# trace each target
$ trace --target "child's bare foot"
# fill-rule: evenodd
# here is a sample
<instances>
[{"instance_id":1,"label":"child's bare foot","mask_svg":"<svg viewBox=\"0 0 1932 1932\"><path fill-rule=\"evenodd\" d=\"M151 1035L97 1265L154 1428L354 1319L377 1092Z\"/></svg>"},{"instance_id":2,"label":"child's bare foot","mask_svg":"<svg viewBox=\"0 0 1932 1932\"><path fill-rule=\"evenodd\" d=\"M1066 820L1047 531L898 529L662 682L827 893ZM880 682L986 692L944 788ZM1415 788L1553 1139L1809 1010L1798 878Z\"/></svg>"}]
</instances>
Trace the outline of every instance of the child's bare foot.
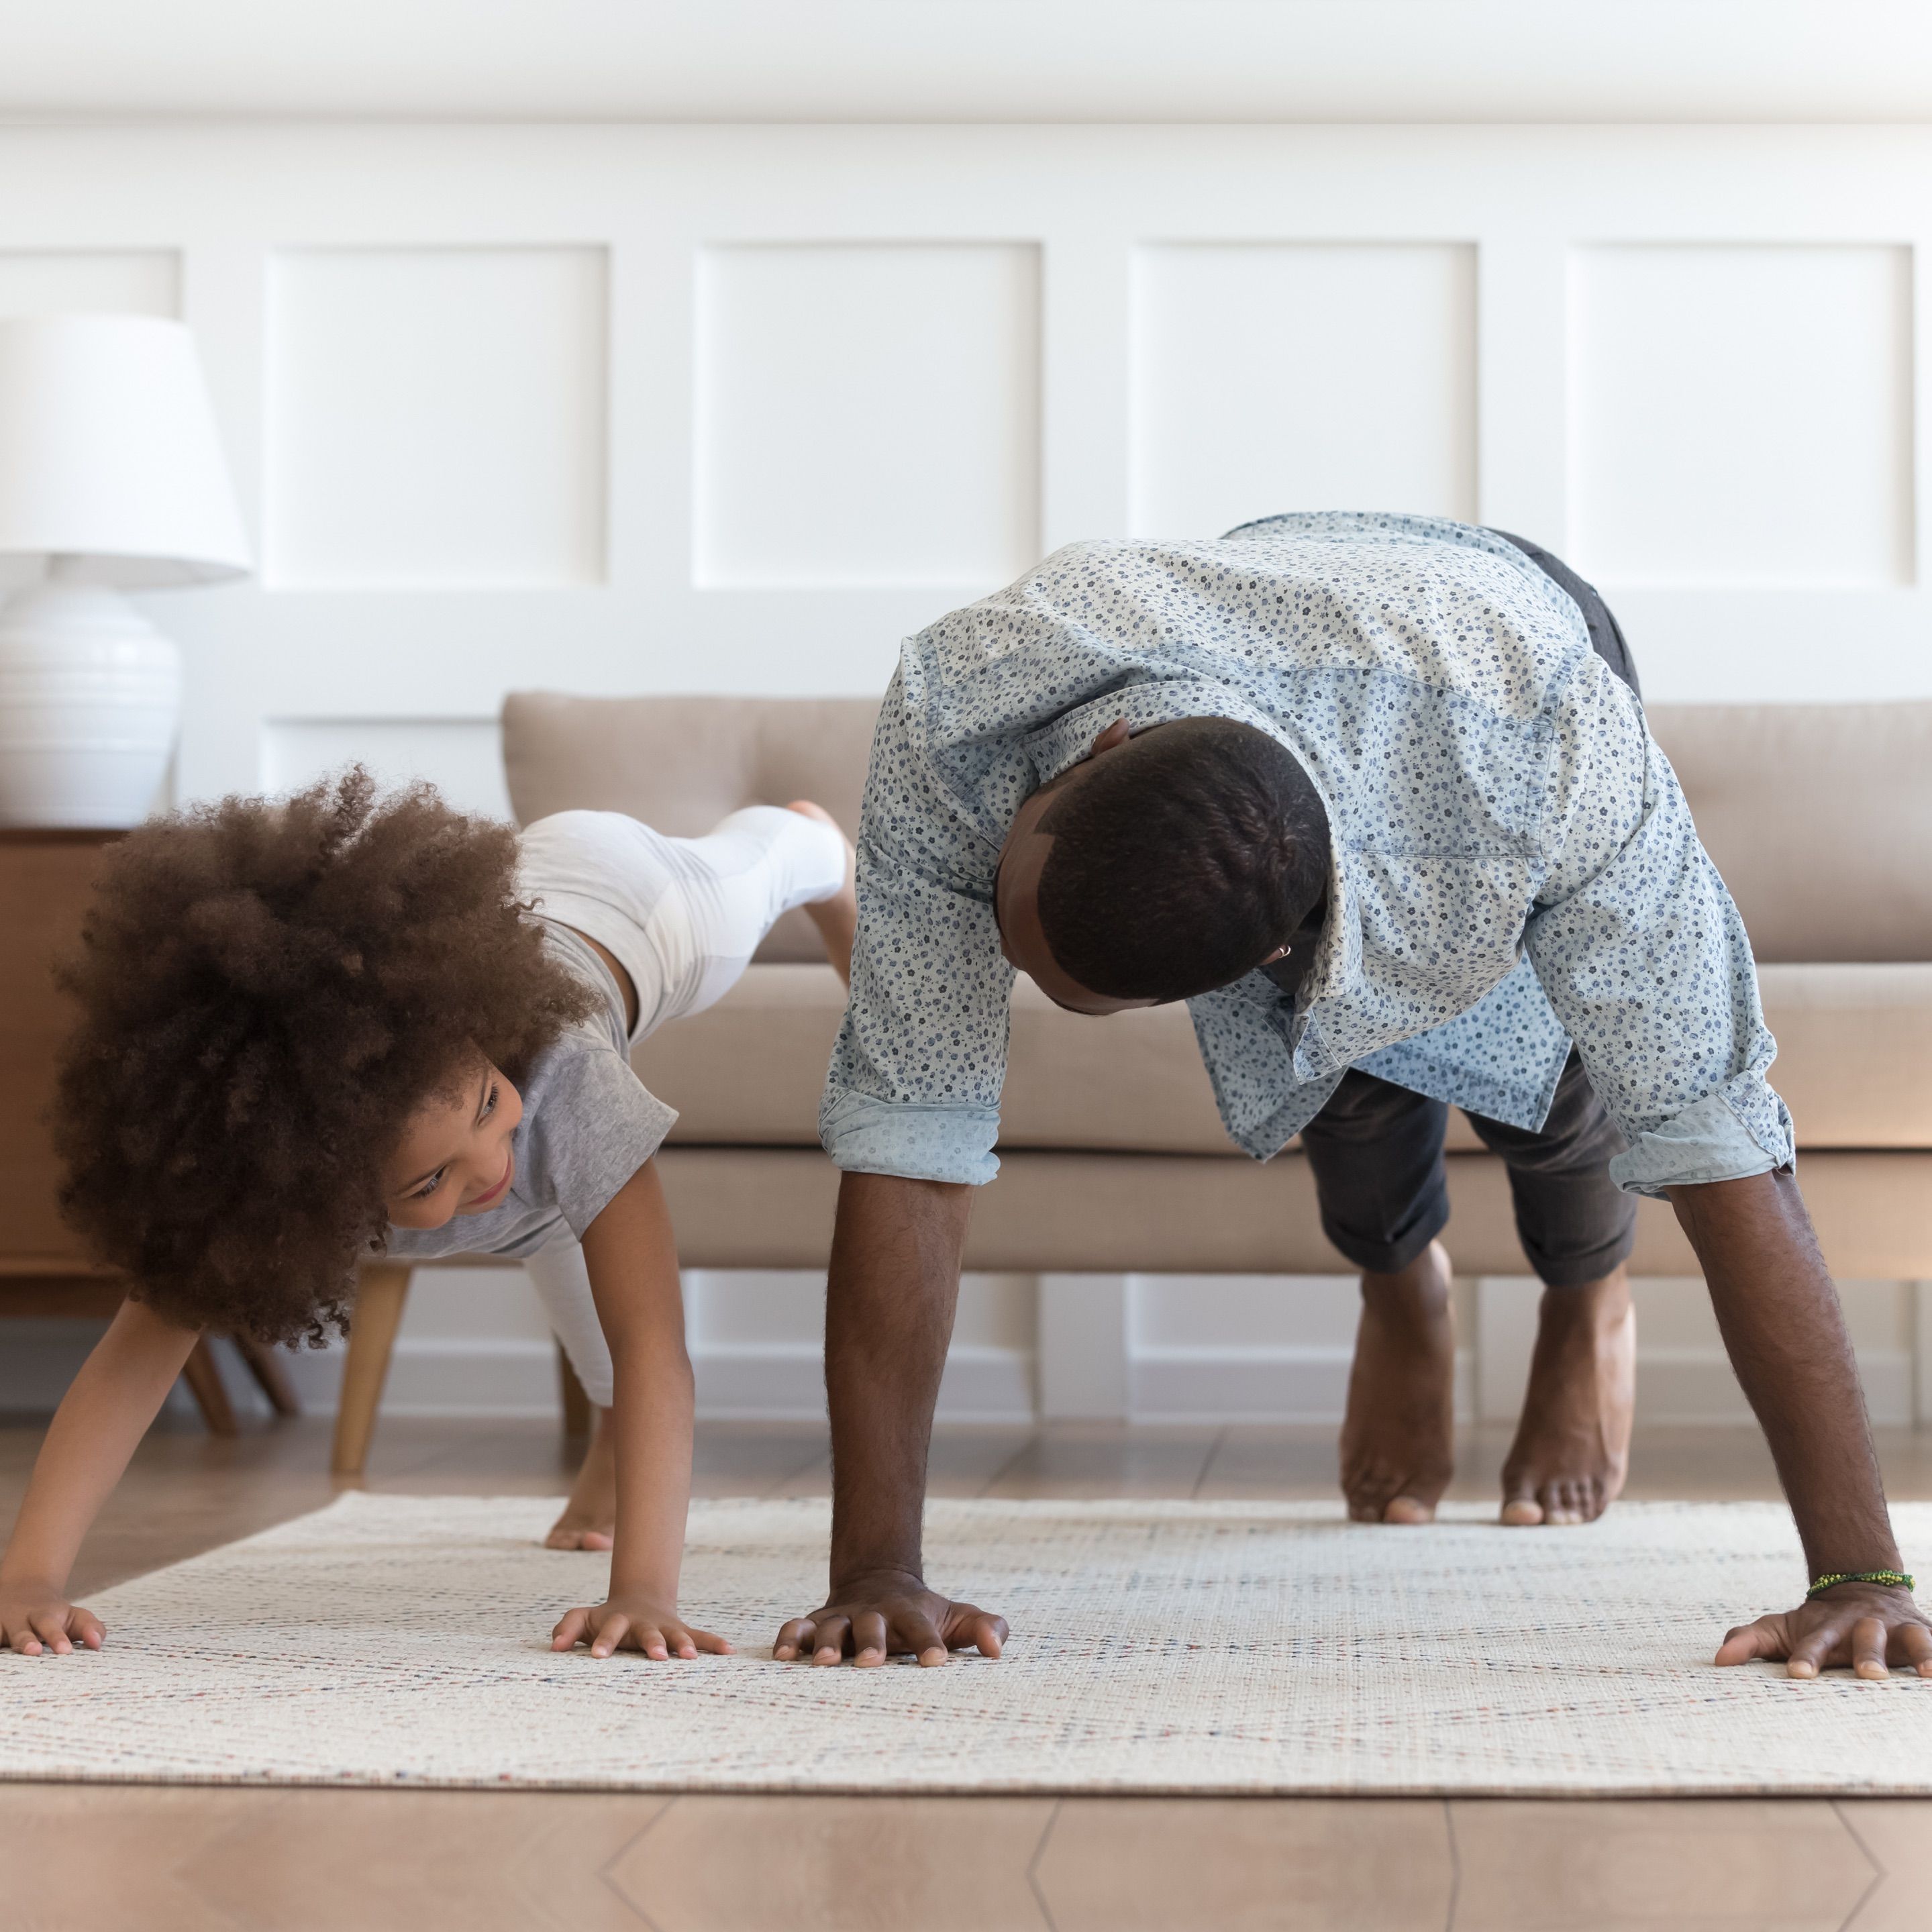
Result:
<instances>
[{"instance_id":1,"label":"child's bare foot","mask_svg":"<svg viewBox=\"0 0 1932 1932\"><path fill-rule=\"evenodd\" d=\"M545 1538L546 1546L554 1549L608 1551L614 1546L616 1505L614 1443L609 1409L598 1408L591 1442L572 1487L566 1509Z\"/></svg>"},{"instance_id":2,"label":"child's bare foot","mask_svg":"<svg viewBox=\"0 0 1932 1932\"><path fill-rule=\"evenodd\" d=\"M850 974L850 958L856 934L856 853L850 841L826 809L809 800L790 801L787 808L826 824L841 832L848 855L844 880L840 889L824 899L808 904L802 908L818 930L830 962L849 986Z\"/></svg>"},{"instance_id":3,"label":"child's bare foot","mask_svg":"<svg viewBox=\"0 0 1932 1932\"><path fill-rule=\"evenodd\" d=\"M1626 1480L1634 1414L1635 1322L1626 1272L1620 1267L1612 1275L1576 1288L1545 1288L1522 1418L1503 1468L1502 1522L1516 1526L1576 1524L1594 1520L1617 1498Z\"/></svg>"},{"instance_id":4,"label":"child's bare foot","mask_svg":"<svg viewBox=\"0 0 1932 1932\"><path fill-rule=\"evenodd\" d=\"M1340 1443L1341 1484L1352 1520L1406 1524L1430 1522L1453 1472L1454 1327L1449 1259L1438 1243L1398 1274L1364 1274L1363 1304Z\"/></svg>"}]
</instances>

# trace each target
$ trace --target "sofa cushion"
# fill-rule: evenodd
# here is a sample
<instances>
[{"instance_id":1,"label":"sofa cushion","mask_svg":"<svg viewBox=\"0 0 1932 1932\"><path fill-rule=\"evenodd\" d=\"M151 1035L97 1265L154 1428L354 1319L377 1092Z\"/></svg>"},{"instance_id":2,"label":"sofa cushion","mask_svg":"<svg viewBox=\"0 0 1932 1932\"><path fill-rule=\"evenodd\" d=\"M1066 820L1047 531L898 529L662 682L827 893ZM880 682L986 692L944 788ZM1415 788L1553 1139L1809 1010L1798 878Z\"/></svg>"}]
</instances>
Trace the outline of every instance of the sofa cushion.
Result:
<instances>
[{"instance_id":1,"label":"sofa cushion","mask_svg":"<svg viewBox=\"0 0 1932 1932\"><path fill-rule=\"evenodd\" d=\"M1001 1146L1231 1154L1184 1006L1132 1011L1102 1022L1064 1012L1026 980L1016 985ZM815 1144L817 1113L831 1048L844 1006L844 988L828 966L754 964L718 1004L668 1028L640 1046L632 1058L641 1079L681 1113L673 1138L690 1144Z\"/></svg>"},{"instance_id":2,"label":"sofa cushion","mask_svg":"<svg viewBox=\"0 0 1932 1932\"><path fill-rule=\"evenodd\" d=\"M1738 903L1760 962L1932 962L1932 701L1872 704L1652 705L1650 727L1678 774L1702 841Z\"/></svg>"},{"instance_id":3,"label":"sofa cushion","mask_svg":"<svg viewBox=\"0 0 1932 1932\"><path fill-rule=\"evenodd\" d=\"M1766 964L1760 968L1760 987L1768 1022L1780 1047L1770 1080L1790 1108L1802 1148L1932 1148L1932 964Z\"/></svg>"},{"instance_id":4,"label":"sofa cushion","mask_svg":"<svg viewBox=\"0 0 1932 1932\"><path fill-rule=\"evenodd\" d=\"M1062 1012L1024 980L1015 987L1009 1070L1000 1144L1003 1148L1232 1155L1184 1006L1130 1011L1102 1022ZM1792 1110L1802 1148L1932 1148L1932 965L1767 965L1761 976L1768 1016L1781 1048L1772 1078ZM648 1086L681 1111L673 1139L685 1144L812 1145L825 1070L844 1003L844 988L827 966L754 965L718 1005L665 1029L638 1048L634 1062ZM1448 1144L1453 1151L1482 1145L1460 1114L1451 1112Z\"/></svg>"}]
</instances>

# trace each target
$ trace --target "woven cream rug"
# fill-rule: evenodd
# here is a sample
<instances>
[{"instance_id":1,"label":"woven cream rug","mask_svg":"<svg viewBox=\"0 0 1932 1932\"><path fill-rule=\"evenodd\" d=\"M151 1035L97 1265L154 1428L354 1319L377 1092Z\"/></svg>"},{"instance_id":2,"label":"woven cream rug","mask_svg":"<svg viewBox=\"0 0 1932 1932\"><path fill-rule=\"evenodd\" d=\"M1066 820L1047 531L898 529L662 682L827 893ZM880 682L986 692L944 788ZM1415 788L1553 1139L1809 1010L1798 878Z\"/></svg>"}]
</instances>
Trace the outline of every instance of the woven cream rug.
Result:
<instances>
[{"instance_id":1,"label":"woven cream rug","mask_svg":"<svg viewBox=\"0 0 1932 1932\"><path fill-rule=\"evenodd\" d=\"M779 1621L818 1600L828 1522L824 1502L700 1502L692 1510L686 1608L741 1646L739 1655L676 1665L550 1654L546 1634L563 1607L601 1595L605 1559L538 1548L554 1502L346 1495L328 1509L107 1592L94 1601L111 1629L103 1653L0 1661L0 1776L17 1778L752 1790L1475 1793L1932 1792L1932 1680L1791 1682L1766 1666L1718 1671L1707 1660L1728 1624L1794 1600L1800 1558L1786 1513L1770 1504L1624 1504L1587 1530L1503 1531L1467 1508L1424 1532L1349 1526L1331 1504L939 1502L929 1511L928 1574L1007 1614L1016 1633L1004 1660L862 1672L773 1664L768 1648ZM1932 1560L1932 1504L1895 1510L1909 1564Z\"/></svg>"}]
</instances>

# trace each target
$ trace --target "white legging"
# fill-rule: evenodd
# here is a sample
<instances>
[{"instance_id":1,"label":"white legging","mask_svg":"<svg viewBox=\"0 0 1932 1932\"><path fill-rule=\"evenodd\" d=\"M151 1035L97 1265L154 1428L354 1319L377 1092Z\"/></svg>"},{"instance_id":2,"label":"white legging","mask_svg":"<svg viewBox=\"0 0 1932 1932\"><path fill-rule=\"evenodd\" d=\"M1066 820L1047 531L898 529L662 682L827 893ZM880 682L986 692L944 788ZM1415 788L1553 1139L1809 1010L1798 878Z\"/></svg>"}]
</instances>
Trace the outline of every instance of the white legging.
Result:
<instances>
[{"instance_id":1,"label":"white legging","mask_svg":"<svg viewBox=\"0 0 1932 1932\"><path fill-rule=\"evenodd\" d=\"M614 1394L614 1366L596 1310L581 1244L567 1234L526 1259L524 1264L553 1330L591 1401L602 1408L611 1406Z\"/></svg>"},{"instance_id":2,"label":"white legging","mask_svg":"<svg viewBox=\"0 0 1932 1932\"><path fill-rule=\"evenodd\" d=\"M843 883L847 860L843 838L831 826L778 807L754 806L733 813L703 838L674 839L620 814L569 812L533 823L523 834L518 886L542 914L597 940L625 965L639 1003L633 1046L670 1020L708 1008L734 986L772 925L785 910L830 896ZM566 1234L525 1262L552 1328L592 1401L607 1408L614 1399L614 1367L594 1305L580 1244Z\"/></svg>"}]
</instances>

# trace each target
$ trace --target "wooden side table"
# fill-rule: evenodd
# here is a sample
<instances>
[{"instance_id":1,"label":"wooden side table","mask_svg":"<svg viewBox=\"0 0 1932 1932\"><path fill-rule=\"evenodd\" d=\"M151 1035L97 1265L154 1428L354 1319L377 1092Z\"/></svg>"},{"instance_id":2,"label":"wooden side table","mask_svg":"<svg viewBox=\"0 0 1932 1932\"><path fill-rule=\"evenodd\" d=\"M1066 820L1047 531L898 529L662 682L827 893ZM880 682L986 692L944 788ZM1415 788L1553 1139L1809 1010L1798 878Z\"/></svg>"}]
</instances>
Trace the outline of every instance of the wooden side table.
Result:
<instances>
[{"instance_id":1,"label":"wooden side table","mask_svg":"<svg viewBox=\"0 0 1932 1932\"><path fill-rule=\"evenodd\" d=\"M0 828L0 1317L111 1318L124 1296L124 1282L94 1264L59 1216L56 1197L60 1172L45 1119L54 1095L56 1052L72 1019L52 982L53 962L75 947L104 847L118 835L112 832ZM206 1336L201 1337L183 1372L210 1431L227 1436L237 1433L235 1414ZM235 1345L278 1415L300 1412L289 1378L275 1352L240 1339Z\"/></svg>"}]
</instances>

